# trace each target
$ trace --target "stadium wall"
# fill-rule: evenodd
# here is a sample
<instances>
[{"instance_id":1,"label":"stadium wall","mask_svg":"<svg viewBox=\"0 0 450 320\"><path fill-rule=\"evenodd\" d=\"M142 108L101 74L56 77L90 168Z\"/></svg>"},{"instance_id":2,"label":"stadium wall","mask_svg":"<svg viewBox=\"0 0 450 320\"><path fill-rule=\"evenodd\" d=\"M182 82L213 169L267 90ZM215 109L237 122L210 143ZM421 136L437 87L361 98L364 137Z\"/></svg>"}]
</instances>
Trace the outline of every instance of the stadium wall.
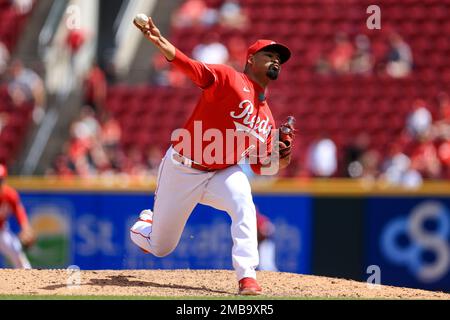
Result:
<instances>
[{"instance_id":1,"label":"stadium wall","mask_svg":"<svg viewBox=\"0 0 450 320\"><path fill-rule=\"evenodd\" d=\"M372 275L373 266L379 267L382 284L437 290L450 291L450 184L441 182L429 183L419 190L392 189L382 185L343 180L291 180L272 183L266 181L254 184L255 202L260 212L268 216L275 225L276 262L280 271L328 276L364 281ZM22 179L11 179L10 183L19 189L25 206L39 237L38 244L27 253L35 268L64 268L74 264L84 269L232 269L230 251L233 244L229 235L230 219L226 214L204 206L198 206L189 220L177 249L168 257L161 259L145 255L132 245L128 236L128 229L139 211L153 206L154 181L108 180L103 181ZM18 229L13 222L12 229Z\"/></svg>"}]
</instances>

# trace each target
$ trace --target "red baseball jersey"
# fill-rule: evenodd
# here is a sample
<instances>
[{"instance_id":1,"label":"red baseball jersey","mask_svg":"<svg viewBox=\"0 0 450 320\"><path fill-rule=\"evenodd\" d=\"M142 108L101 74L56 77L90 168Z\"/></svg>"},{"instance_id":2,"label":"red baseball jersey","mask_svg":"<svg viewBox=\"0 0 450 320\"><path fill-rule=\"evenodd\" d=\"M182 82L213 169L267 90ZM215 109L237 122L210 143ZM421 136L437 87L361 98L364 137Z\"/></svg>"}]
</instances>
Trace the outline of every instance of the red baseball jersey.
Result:
<instances>
[{"instance_id":1,"label":"red baseball jersey","mask_svg":"<svg viewBox=\"0 0 450 320\"><path fill-rule=\"evenodd\" d=\"M270 109L267 103L264 89L245 74L237 71L227 65L212 65L199 62L189 58L177 49L175 59L171 62L190 78L198 87L202 88L203 92L191 116L184 126L184 133L188 132L190 137L186 139L178 134L172 141L176 151L197 163L214 170L223 169L236 164L243 158L249 155L258 153L263 156L270 153L272 146L272 132L275 128L275 123ZM256 173L259 163L252 166Z\"/></svg>"},{"instance_id":2,"label":"red baseball jersey","mask_svg":"<svg viewBox=\"0 0 450 320\"><path fill-rule=\"evenodd\" d=\"M21 227L28 223L27 215L23 206L21 203L19 196L16 190L9 186L4 184L4 185L0 187L0 228L2 228L12 213L17 218L18 222Z\"/></svg>"}]
</instances>

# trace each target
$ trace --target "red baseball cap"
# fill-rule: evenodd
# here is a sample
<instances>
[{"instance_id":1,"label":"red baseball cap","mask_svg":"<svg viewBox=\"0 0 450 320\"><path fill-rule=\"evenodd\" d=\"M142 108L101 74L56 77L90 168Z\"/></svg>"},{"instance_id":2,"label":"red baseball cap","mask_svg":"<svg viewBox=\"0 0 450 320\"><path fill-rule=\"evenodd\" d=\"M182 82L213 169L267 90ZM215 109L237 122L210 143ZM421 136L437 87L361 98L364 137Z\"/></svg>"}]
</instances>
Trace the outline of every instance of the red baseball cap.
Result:
<instances>
[{"instance_id":1,"label":"red baseball cap","mask_svg":"<svg viewBox=\"0 0 450 320\"><path fill-rule=\"evenodd\" d=\"M0 179L3 178L7 177L8 174L6 166L5 166L2 164L0 164Z\"/></svg>"},{"instance_id":2,"label":"red baseball cap","mask_svg":"<svg viewBox=\"0 0 450 320\"><path fill-rule=\"evenodd\" d=\"M271 40L263 39L259 40L257 40L254 44L249 47L247 55L247 60L250 55L254 55L256 53L265 49L268 50L272 50L276 52L280 55L280 60L281 64L285 63L286 62L290 59L291 55L291 53L290 49L286 46Z\"/></svg>"}]
</instances>

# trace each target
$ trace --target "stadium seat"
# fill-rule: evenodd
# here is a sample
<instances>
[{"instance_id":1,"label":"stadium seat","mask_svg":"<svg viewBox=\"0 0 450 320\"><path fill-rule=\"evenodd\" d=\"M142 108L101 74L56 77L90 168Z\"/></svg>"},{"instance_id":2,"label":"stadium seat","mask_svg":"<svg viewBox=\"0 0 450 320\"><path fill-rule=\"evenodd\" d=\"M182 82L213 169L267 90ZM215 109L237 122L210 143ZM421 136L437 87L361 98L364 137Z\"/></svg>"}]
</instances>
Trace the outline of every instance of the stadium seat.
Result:
<instances>
[{"instance_id":1,"label":"stadium seat","mask_svg":"<svg viewBox=\"0 0 450 320\"><path fill-rule=\"evenodd\" d=\"M351 1L345 6L341 1L309 0L251 0L241 1L241 5L249 14L252 29L239 32L249 44L257 38L270 37L289 45L293 53L293 58L286 66L280 79L271 89L269 99L276 121L284 121L287 115L295 115L298 119L300 141L294 159L302 159L311 141L323 131L327 131L339 146L346 144L358 133L365 131L370 133L380 152L400 133L405 123L405 118L414 100L419 97L428 101L434 101L436 94L450 83L450 68L446 67L450 53L448 10L448 3L437 0L406 0L401 3L387 0L380 0L378 4L383 8L383 31L369 30L360 26L366 18L364 2ZM135 135L124 134L123 143L128 146L135 144L143 148L152 143L164 145L173 129L182 125L189 115L200 93L196 88L165 88L145 86L131 86L117 85L109 89L107 108L119 117L121 123L130 128L129 122L141 131ZM364 33L371 39L374 58L378 61L384 58L388 50L387 37L392 29L402 35L411 47L414 61L414 69L411 75L403 79L397 79L373 75L366 77L352 75L342 76L322 76L315 73L314 68L319 53L327 53L332 49L336 32L345 30L353 40L356 33ZM201 27L190 29L173 29L170 38L188 55L210 30ZM228 39L231 35L230 31L216 27L221 39ZM143 123L151 123L151 131L156 135L148 136L149 127L139 125L139 121ZM218 5L221 1L207 0L209 5Z\"/></svg>"}]
</instances>

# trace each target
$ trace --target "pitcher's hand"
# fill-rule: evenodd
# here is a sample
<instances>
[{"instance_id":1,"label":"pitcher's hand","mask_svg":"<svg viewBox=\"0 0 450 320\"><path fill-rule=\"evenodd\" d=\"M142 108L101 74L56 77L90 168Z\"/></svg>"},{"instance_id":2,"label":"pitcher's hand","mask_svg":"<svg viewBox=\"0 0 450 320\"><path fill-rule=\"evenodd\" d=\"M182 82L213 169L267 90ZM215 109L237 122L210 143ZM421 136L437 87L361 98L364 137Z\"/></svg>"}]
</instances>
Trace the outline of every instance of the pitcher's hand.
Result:
<instances>
[{"instance_id":1,"label":"pitcher's hand","mask_svg":"<svg viewBox=\"0 0 450 320\"><path fill-rule=\"evenodd\" d=\"M160 31L156 26L153 21L151 17L147 17L149 18L149 22L143 27L136 23L136 21L133 21L134 25L143 33L146 38L152 42L157 45L160 44L161 38L162 36Z\"/></svg>"}]
</instances>

